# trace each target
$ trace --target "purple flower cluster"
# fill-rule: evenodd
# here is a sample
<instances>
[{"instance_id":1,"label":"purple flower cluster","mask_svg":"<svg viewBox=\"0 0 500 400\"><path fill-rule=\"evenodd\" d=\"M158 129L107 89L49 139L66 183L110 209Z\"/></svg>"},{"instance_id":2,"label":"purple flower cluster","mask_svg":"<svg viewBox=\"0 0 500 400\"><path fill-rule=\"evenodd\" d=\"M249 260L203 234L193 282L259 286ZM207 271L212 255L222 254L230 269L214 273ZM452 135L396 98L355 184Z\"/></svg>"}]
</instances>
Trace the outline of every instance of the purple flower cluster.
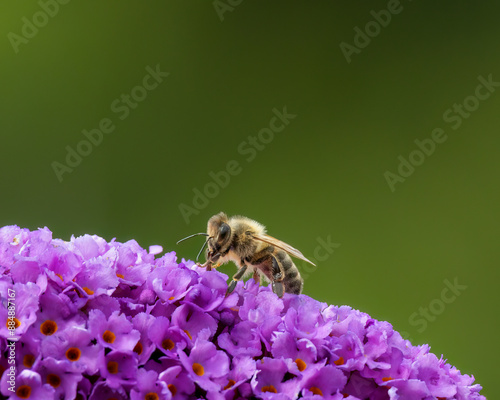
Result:
<instances>
[{"instance_id":1,"label":"purple flower cluster","mask_svg":"<svg viewBox=\"0 0 500 400\"><path fill-rule=\"evenodd\" d=\"M232 295L225 297L227 276L217 271L205 271L188 260L177 263L174 251L155 259L161 249L154 245L147 252L133 240L123 243L86 235L66 241L52 238L52 233L46 228L31 232L14 226L0 228L0 353L1 394L11 399L145 400L190 399L226 400L258 398L263 399L405 399L485 399L473 377L466 375L429 352L429 346L413 346L387 323L372 319L366 314L345 306L329 306L304 295L285 295L281 300L267 287L258 286L251 280L244 285L241 281Z\"/></svg>"}]
</instances>

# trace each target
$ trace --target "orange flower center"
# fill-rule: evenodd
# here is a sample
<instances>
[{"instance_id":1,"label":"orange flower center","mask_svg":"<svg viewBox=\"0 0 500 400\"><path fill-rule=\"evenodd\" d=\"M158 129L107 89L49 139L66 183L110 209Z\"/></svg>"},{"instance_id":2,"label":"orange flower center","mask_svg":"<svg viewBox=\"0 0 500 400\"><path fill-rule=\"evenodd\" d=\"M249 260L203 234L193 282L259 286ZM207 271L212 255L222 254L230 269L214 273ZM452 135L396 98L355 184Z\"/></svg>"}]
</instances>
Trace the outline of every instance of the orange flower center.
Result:
<instances>
[{"instance_id":1,"label":"orange flower center","mask_svg":"<svg viewBox=\"0 0 500 400\"><path fill-rule=\"evenodd\" d=\"M322 391L318 388L313 386L314 387L310 387L309 390L310 391L314 394L316 395L323 396L323 395Z\"/></svg>"},{"instance_id":2,"label":"orange flower center","mask_svg":"<svg viewBox=\"0 0 500 400\"><path fill-rule=\"evenodd\" d=\"M102 336L104 341L107 343L111 344L115 341L116 337L114 333L112 331L106 330L103 334Z\"/></svg>"},{"instance_id":3,"label":"orange flower center","mask_svg":"<svg viewBox=\"0 0 500 400\"><path fill-rule=\"evenodd\" d=\"M109 361L107 365L107 369L109 373L114 374L116 374L118 371L118 362L114 361Z\"/></svg>"},{"instance_id":4,"label":"orange flower center","mask_svg":"<svg viewBox=\"0 0 500 400\"><path fill-rule=\"evenodd\" d=\"M55 333L58 329L57 323L55 321L49 320L47 320L41 324L40 329L41 333L44 335L49 336Z\"/></svg>"},{"instance_id":5,"label":"orange flower center","mask_svg":"<svg viewBox=\"0 0 500 400\"><path fill-rule=\"evenodd\" d=\"M35 356L31 354L26 354L23 358L23 365L28 368L31 368L35 361Z\"/></svg>"},{"instance_id":6,"label":"orange flower center","mask_svg":"<svg viewBox=\"0 0 500 400\"><path fill-rule=\"evenodd\" d=\"M61 382L61 380L59 376L55 374L48 374L47 377L47 383L51 385L52 387L56 388L60 386Z\"/></svg>"},{"instance_id":7,"label":"orange flower center","mask_svg":"<svg viewBox=\"0 0 500 400\"><path fill-rule=\"evenodd\" d=\"M23 399L27 399L30 397L31 393L31 387L27 385L22 385L17 389L16 394L19 398Z\"/></svg>"},{"instance_id":8,"label":"orange flower center","mask_svg":"<svg viewBox=\"0 0 500 400\"><path fill-rule=\"evenodd\" d=\"M300 372L304 371L306 369L307 365L302 359L298 358L295 361L296 364Z\"/></svg>"},{"instance_id":9,"label":"orange flower center","mask_svg":"<svg viewBox=\"0 0 500 400\"><path fill-rule=\"evenodd\" d=\"M141 355L143 351L143 347L140 341L138 341L133 350L136 354Z\"/></svg>"},{"instance_id":10,"label":"orange flower center","mask_svg":"<svg viewBox=\"0 0 500 400\"><path fill-rule=\"evenodd\" d=\"M157 393L151 392L149 393L147 393L144 398L146 400L159 400L159 397Z\"/></svg>"},{"instance_id":11,"label":"orange flower center","mask_svg":"<svg viewBox=\"0 0 500 400\"><path fill-rule=\"evenodd\" d=\"M193 363L193 365L192 367L195 374L199 376L203 376L204 374L204 369L202 365L198 363Z\"/></svg>"},{"instance_id":12,"label":"orange flower center","mask_svg":"<svg viewBox=\"0 0 500 400\"><path fill-rule=\"evenodd\" d=\"M171 350L173 349L175 345L173 341L170 339L164 339L162 343L162 347L167 350Z\"/></svg>"},{"instance_id":13,"label":"orange flower center","mask_svg":"<svg viewBox=\"0 0 500 400\"><path fill-rule=\"evenodd\" d=\"M17 329L20 325L21 327L21 321L15 317L12 319L8 318L6 323L6 327L9 329Z\"/></svg>"},{"instance_id":14,"label":"orange flower center","mask_svg":"<svg viewBox=\"0 0 500 400\"><path fill-rule=\"evenodd\" d=\"M276 388L272 385L268 385L270 386L263 386L261 390L262 392L266 392L277 393L277 392Z\"/></svg>"},{"instance_id":15,"label":"orange flower center","mask_svg":"<svg viewBox=\"0 0 500 400\"><path fill-rule=\"evenodd\" d=\"M168 388L170 391L173 397L174 396L175 396L177 392L177 390L175 386L176 385L170 384L169 383Z\"/></svg>"},{"instance_id":16,"label":"orange flower center","mask_svg":"<svg viewBox=\"0 0 500 400\"><path fill-rule=\"evenodd\" d=\"M226 390L230 388L236 384L236 382L234 380L230 379L228 383L223 389L224 390Z\"/></svg>"},{"instance_id":17,"label":"orange flower center","mask_svg":"<svg viewBox=\"0 0 500 400\"><path fill-rule=\"evenodd\" d=\"M94 293L94 291L93 291L87 287L83 287L82 289L89 295L93 295Z\"/></svg>"},{"instance_id":18,"label":"orange flower center","mask_svg":"<svg viewBox=\"0 0 500 400\"><path fill-rule=\"evenodd\" d=\"M79 360L81 356L81 353L80 349L73 347L71 348L70 348L66 351L66 355L67 359L73 362Z\"/></svg>"},{"instance_id":19,"label":"orange flower center","mask_svg":"<svg viewBox=\"0 0 500 400\"><path fill-rule=\"evenodd\" d=\"M338 366L345 364L344 363L344 361L343 357L339 357L340 358L333 363Z\"/></svg>"}]
</instances>

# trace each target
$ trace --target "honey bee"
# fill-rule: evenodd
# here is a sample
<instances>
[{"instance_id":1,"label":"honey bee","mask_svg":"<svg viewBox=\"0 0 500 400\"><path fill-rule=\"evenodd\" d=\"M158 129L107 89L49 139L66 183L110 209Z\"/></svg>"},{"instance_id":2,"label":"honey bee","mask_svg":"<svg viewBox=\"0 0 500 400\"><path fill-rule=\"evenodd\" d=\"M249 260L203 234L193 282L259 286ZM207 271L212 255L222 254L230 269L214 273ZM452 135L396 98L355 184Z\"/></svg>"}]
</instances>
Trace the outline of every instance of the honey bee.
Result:
<instances>
[{"instance_id":1,"label":"honey bee","mask_svg":"<svg viewBox=\"0 0 500 400\"><path fill-rule=\"evenodd\" d=\"M266 234L265 226L249 218L242 216L235 216L228 218L226 214L222 212L210 218L207 227L207 233L198 233L179 240L177 244L194 236L203 235L208 237L198 255L197 259L206 246L206 263L200 266L210 270L228 262L233 261L239 268L229 284L227 289L226 296L233 292L238 282L246 275L253 273L253 279L259 284L261 275L272 284L272 290L279 297L283 297L284 293L300 294L303 287L303 281L297 268L291 259L290 255L315 265L298 250L283 242Z\"/></svg>"}]
</instances>

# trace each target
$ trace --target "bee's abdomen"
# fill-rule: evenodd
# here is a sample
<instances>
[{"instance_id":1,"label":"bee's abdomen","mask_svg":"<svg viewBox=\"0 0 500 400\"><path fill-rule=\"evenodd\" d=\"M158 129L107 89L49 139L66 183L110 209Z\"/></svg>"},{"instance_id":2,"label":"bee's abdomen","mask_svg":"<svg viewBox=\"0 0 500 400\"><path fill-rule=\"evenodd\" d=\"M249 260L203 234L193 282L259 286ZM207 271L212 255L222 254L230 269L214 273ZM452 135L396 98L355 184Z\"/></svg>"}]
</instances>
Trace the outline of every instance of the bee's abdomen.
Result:
<instances>
[{"instance_id":1,"label":"bee's abdomen","mask_svg":"<svg viewBox=\"0 0 500 400\"><path fill-rule=\"evenodd\" d=\"M276 255L283 269L284 275L283 283L284 283L286 292L294 294L300 294L302 290L303 286L303 280L296 266L293 262L291 258L285 251L279 250Z\"/></svg>"}]
</instances>

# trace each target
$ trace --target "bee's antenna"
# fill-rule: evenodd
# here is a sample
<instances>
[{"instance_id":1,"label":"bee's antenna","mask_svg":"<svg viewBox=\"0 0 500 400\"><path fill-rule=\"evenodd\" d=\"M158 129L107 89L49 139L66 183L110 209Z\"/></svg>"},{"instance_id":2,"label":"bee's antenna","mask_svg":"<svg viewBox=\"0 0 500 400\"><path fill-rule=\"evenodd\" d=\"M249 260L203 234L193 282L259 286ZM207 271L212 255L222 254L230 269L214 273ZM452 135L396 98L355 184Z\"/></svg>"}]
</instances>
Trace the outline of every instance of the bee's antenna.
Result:
<instances>
[{"instance_id":1,"label":"bee's antenna","mask_svg":"<svg viewBox=\"0 0 500 400\"><path fill-rule=\"evenodd\" d=\"M196 258L196 262L198 262L199 257L205 248L207 244L209 239L211 238L209 237L204 243L201 248Z\"/></svg>"},{"instance_id":2,"label":"bee's antenna","mask_svg":"<svg viewBox=\"0 0 500 400\"><path fill-rule=\"evenodd\" d=\"M210 236L206 233L198 233L191 235L182 239L175 243L178 244L183 241L193 237L196 236L202 235L205 236Z\"/></svg>"}]
</instances>

